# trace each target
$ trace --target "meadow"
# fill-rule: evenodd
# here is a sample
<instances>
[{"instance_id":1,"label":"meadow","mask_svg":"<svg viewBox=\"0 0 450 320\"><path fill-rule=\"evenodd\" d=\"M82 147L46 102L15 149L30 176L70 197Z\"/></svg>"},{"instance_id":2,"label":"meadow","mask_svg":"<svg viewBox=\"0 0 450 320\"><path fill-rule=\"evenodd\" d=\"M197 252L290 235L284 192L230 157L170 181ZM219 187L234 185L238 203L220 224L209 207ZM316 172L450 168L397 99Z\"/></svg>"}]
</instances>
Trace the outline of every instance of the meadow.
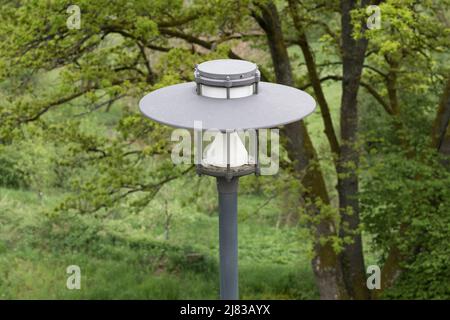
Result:
<instances>
[{"instance_id":1,"label":"meadow","mask_svg":"<svg viewBox=\"0 0 450 320\"><path fill-rule=\"evenodd\" d=\"M0 4L0 207L0 299L219 299L218 204L215 179L207 176L198 177L192 164L174 164L172 128L147 119L139 111L139 101L144 95L164 87L194 80L194 67L200 63L218 59L248 60L257 66L262 80L306 91L317 103L315 111L304 120L280 127L280 166L277 175L241 177L239 191L239 274L241 299L448 299L450 295L450 145L449 0L435 1L386 0L368 8L368 1L335 1L227 0L175 1L79 0L73 5L64 0L50 2L19 0ZM81 289L72 289L72 267L81 269ZM377 287L368 285L369 270L376 270Z\"/></svg>"},{"instance_id":2,"label":"meadow","mask_svg":"<svg viewBox=\"0 0 450 320\"><path fill-rule=\"evenodd\" d=\"M11 147L2 159L6 163L6 155L15 162L8 174L4 165L4 186L0 188L0 298L8 299L218 299L218 228L217 203L214 178L191 176L168 183L144 209L136 211L124 204L93 214L81 214L52 210L63 201L67 191L55 186L57 166L54 161L55 146L51 141L31 137L19 149ZM310 238L299 221L284 222L284 217L296 210L285 205L286 194L281 193L268 196L254 189L255 184L270 183L274 177L251 177L241 179L239 203L239 242L240 294L242 299L311 299L318 298L310 263L312 253ZM81 126L86 129L110 135L114 132L112 127L120 115L120 105L109 112L85 118ZM79 265L82 274L80 290L68 290L65 284L69 276L65 269L71 265ZM71 106L52 116L54 121L78 112L77 107ZM22 185L18 178L6 181L6 177L18 174L19 166L26 173ZM194 201L192 194L196 187L207 194Z\"/></svg>"}]
</instances>

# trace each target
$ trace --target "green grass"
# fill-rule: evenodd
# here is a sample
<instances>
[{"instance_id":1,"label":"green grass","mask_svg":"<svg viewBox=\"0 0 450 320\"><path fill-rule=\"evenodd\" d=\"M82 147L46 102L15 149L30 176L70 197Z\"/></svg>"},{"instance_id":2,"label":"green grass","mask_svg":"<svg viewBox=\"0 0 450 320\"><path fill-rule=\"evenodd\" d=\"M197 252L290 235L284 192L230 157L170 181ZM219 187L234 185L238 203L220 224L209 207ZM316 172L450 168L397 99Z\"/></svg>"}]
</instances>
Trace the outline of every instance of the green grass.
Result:
<instances>
[{"instance_id":1,"label":"green grass","mask_svg":"<svg viewBox=\"0 0 450 320\"><path fill-rule=\"evenodd\" d=\"M101 218L90 215L73 215L65 214L55 217L50 217L44 214L46 208L57 203L61 198L61 194L48 192L42 199L34 192L1 188L0 196L0 299L218 299L218 216L196 212L191 206L181 208L175 201L170 210L178 211L168 240L164 240L158 201L141 212L133 214L122 213ZM318 298L309 261L309 246L306 237L295 227L278 228L252 214L239 223L239 247L240 287L241 299L301 299ZM66 285L67 278L66 267L73 264L79 265L82 273L81 290L67 290ZM240 200L240 210L245 211L262 199L244 194ZM146 225L142 223L147 219L152 220Z\"/></svg>"},{"instance_id":2,"label":"green grass","mask_svg":"<svg viewBox=\"0 0 450 320\"><path fill-rule=\"evenodd\" d=\"M169 240L165 240L164 207L161 201L153 201L139 212L134 213L125 205L95 215L73 215L65 212L58 216L48 216L48 212L63 199L64 191L45 188L55 180L51 157L55 148L50 141L34 138L22 144L20 150L5 149L10 155L14 153L20 161L19 166L34 173L28 190L0 188L0 299L7 299L196 299L218 299L218 233L217 202L213 180L203 177L202 183L208 193L197 205L191 200L179 200L190 193L181 182L175 182L164 193L169 202L169 209L173 216L169 232ZM241 299L305 299L318 298L310 263L310 240L304 230L295 225L290 226L277 223L282 210L283 195L257 210L266 200L265 196L252 194L251 177L242 178L239 202L239 269ZM79 130L107 137L113 135L113 128L121 116L123 104L118 103L108 112L98 111L76 118L80 121ZM314 143L321 154L328 155L319 108L308 120L308 128ZM70 118L87 111L81 100L64 106L45 116L51 121ZM82 273L82 290L68 290L66 268L71 264L79 265ZM335 86L331 85L326 90L334 120L338 116L339 98ZM44 84L52 84L58 77L58 71L46 77ZM332 168L325 155L322 161L324 168ZM44 195L39 197L38 190L44 191ZM327 181L332 187L333 181Z\"/></svg>"},{"instance_id":3,"label":"green grass","mask_svg":"<svg viewBox=\"0 0 450 320\"><path fill-rule=\"evenodd\" d=\"M0 188L0 299L217 299L219 290L218 259L218 231L217 204L214 180L202 176L202 184L207 193L196 205L187 195L191 193L181 181L170 184L163 194L169 201L169 209L173 216L169 232L169 240L165 239L163 202L155 200L139 212L134 212L124 204L95 215L79 215L64 213L56 217L46 214L63 199L64 191L45 188L55 180L51 155L57 151L51 141L34 138L4 151L15 155L21 161L18 165L33 174L28 190ZM252 177L241 178L239 204L239 274L241 299L305 299L318 298L310 263L310 238L299 226L278 224L278 220L283 211L283 194L261 208L266 196L253 194ZM124 105L118 102L109 112L97 111L77 118L80 131L111 138ZM307 119L308 129L320 156L329 189L333 191L333 170L319 108ZM62 106L45 115L46 120L58 122L62 119L70 119L88 110L83 99L78 99L72 104ZM340 92L337 84L331 83L325 89L334 122L338 124ZM68 290L66 268L71 264L79 265L82 273L81 290ZM57 83L59 71L44 76L43 86ZM39 197L38 190L44 191L44 195Z\"/></svg>"}]
</instances>

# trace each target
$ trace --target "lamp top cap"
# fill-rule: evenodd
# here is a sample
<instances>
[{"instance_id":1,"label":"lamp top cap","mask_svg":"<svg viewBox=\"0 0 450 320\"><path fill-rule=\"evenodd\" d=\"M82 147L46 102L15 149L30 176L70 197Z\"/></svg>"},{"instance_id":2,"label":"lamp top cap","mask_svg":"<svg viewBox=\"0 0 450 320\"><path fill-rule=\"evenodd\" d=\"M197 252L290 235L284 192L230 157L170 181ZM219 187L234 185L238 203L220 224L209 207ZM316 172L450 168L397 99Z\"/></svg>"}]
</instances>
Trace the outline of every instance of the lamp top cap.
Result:
<instances>
[{"instance_id":1,"label":"lamp top cap","mask_svg":"<svg viewBox=\"0 0 450 320\"><path fill-rule=\"evenodd\" d=\"M209 78L214 79L223 80L232 79L230 80L247 78L255 75L258 71L257 65L248 61L233 59L219 59L217 60L212 60L204 62L196 66L196 71L200 76Z\"/></svg>"}]
</instances>

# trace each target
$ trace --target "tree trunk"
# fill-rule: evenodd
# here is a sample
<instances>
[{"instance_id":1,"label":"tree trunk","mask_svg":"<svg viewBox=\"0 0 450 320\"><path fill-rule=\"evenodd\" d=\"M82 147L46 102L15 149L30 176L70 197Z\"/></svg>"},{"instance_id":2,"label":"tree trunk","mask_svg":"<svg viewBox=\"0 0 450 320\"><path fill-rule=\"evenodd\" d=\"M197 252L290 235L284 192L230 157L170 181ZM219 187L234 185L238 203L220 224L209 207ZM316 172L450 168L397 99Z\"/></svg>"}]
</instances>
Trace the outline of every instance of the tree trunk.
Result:
<instances>
[{"instance_id":1,"label":"tree trunk","mask_svg":"<svg viewBox=\"0 0 450 320\"><path fill-rule=\"evenodd\" d=\"M316 153L303 121L299 121L285 126L284 131L287 138L287 149L289 157L294 162L294 170L297 176L302 177L302 183L306 190L302 197L311 199L320 198L325 205L330 203L323 176L319 166ZM343 282L338 258L330 242L322 243L317 239L332 235L335 229L333 221L324 219L315 227L315 255L312 264L317 286L319 290L321 299L338 299L345 298L346 294ZM276 7L272 2L265 5L258 5L263 15L253 13L253 15L266 34L275 71L277 82L285 85L294 86L290 62L285 44L281 26L281 22ZM307 205L308 214L317 215L320 209L313 205Z\"/></svg>"},{"instance_id":2,"label":"tree trunk","mask_svg":"<svg viewBox=\"0 0 450 320\"><path fill-rule=\"evenodd\" d=\"M320 108L324 125L324 132L328 140L332 152L337 156L339 153L339 144L333 125L329 107L324 94L314 58L313 54L309 45L305 32L301 23L301 19L298 13L297 0L288 0L290 12L297 32L297 42L302 51L307 69L309 78L315 94L318 104Z\"/></svg>"},{"instance_id":3,"label":"tree trunk","mask_svg":"<svg viewBox=\"0 0 450 320\"><path fill-rule=\"evenodd\" d=\"M440 101L438 109L432 130L432 141L433 147L437 149L438 152L445 156L450 156L450 130L449 126L450 116L450 75L449 75L442 95ZM444 159L444 164L448 166L450 163L450 159Z\"/></svg>"},{"instance_id":4,"label":"tree trunk","mask_svg":"<svg viewBox=\"0 0 450 320\"><path fill-rule=\"evenodd\" d=\"M445 156L442 161L442 164L448 168L450 168L450 127L448 124L444 135L440 145L439 148L439 152L443 155Z\"/></svg>"},{"instance_id":5,"label":"tree trunk","mask_svg":"<svg viewBox=\"0 0 450 320\"><path fill-rule=\"evenodd\" d=\"M356 0L341 0L342 49L343 71L341 108L340 122L341 132L341 146L337 166L338 179L337 188L339 196L339 204L342 220L340 231L340 237L348 237L352 239L351 244L345 244L341 257L341 262L345 283L350 296L355 299L369 299L370 295L367 287L362 246L361 234L358 229L360 222L359 215L358 188L358 176L359 154L356 144L358 126L357 97L367 45L366 38L353 39L353 28L351 18L351 10L356 8Z\"/></svg>"}]
</instances>

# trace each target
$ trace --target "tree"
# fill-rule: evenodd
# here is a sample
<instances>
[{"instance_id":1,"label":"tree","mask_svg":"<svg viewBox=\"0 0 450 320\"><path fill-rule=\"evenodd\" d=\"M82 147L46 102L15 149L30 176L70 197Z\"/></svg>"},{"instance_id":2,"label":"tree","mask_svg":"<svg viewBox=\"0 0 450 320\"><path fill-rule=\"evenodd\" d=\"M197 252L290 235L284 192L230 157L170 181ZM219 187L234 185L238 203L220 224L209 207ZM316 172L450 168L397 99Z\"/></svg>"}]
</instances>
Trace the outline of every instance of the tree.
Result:
<instances>
[{"instance_id":1,"label":"tree","mask_svg":"<svg viewBox=\"0 0 450 320\"><path fill-rule=\"evenodd\" d=\"M436 156L436 151L443 155L443 163L447 162L448 156L446 152L446 132L448 128L448 111L449 79L447 67L441 63L448 58L448 48L450 44L448 39L449 25L442 14L449 5L448 1L438 3L430 1L418 5L412 2L398 3L387 1L380 6L388 25L389 33L382 33L375 30L368 32L370 46L368 50L372 53L368 58L365 67L368 72L367 77L374 86L369 90L391 119L391 124L397 137L397 143L406 161L414 163L425 171L430 170L440 171L444 182L446 175L445 168L440 168L434 163L435 157L430 158L427 153ZM412 200L413 208L397 221L404 221L393 227L399 234L398 239L385 240L390 243L386 249L387 253L382 272L382 286L384 290L395 284L405 268L405 263L412 263L422 244L409 234L418 231L411 223L411 213L421 208L423 212L417 213L425 226L427 218L422 216L428 211L433 212L447 206L444 202L434 199L435 195L427 195L421 204ZM411 169L415 182L432 183L438 179ZM427 105L439 105L429 111ZM429 90L435 94L430 97L425 95ZM430 207L422 207L430 201ZM430 121L429 113L435 119ZM413 183L409 186L413 190ZM407 178L405 183L410 183Z\"/></svg>"},{"instance_id":2,"label":"tree","mask_svg":"<svg viewBox=\"0 0 450 320\"><path fill-rule=\"evenodd\" d=\"M96 173L90 181L75 180L73 188L80 194L67 200L63 207L92 212L111 205L127 197L139 195L136 205L147 204L163 184L185 174L193 173L191 168L175 168L171 163L167 140L168 128L147 122L134 110L125 109L118 127L119 134L113 140L82 132L77 125L78 118L127 99L134 109L136 98L153 89L192 78L192 66L203 58L197 46L209 49L227 39L227 33L211 41L205 41L180 31L183 27L213 33L215 29L228 28L223 15L215 9L216 2L187 5L175 0L169 7L165 1L157 2L99 1L95 5L87 1L81 1L77 4L81 9L81 29L69 29L66 25L68 1L62 1L49 5L33 1L19 3L10 2L3 5L1 16L4 22L1 28L2 43L0 47L2 69L0 78L4 84L7 104L0 106L1 131L0 140L9 143L21 136L20 127L27 124L42 128L48 139L56 139L73 144L65 162L66 166L82 169L96 162ZM48 113L69 104L86 107L84 112L76 115L70 115L64 123L55 123L46 117ZM58 82L41 89L34 81L36 75L43 75L57 72ZM227 54L233 55L227 48L219 48L205 58L222 57ZM149 164L155 156L162 160L149 172ZM228 12L234 12L232 4L225 1L221 7ZM177 39L176 46L172 46L170 39ZM219 27L210 23L214 20L219 23ZM213 12L218 13L215 18L209 15Z\"/></svg>"},{"instance_id":3,"label":"tree","mask_svg":"<svg viewBox=\"0 0 450 320\"><path fill-rule=\"evenodd\" d=\"M332 219L320 217L320 207L318 203L322 206L329 206L330 202L323 176L318 163L317 155L303 121L285 126L284 131L288 139L287 150L290 158L294 163L294 171L301 180L305 190L301 197L308 200L303 202L311 216L319 216L320 221L315 227L315 257L312 262L317 284L322 298L327 299L335 299L345 296L345 290L343 286L341 270L338 261L338 257L329 240L321 244L319 240L322 236L329 238L336 228ZM280 19L277 9L273 3L255 3L256 9L251 13L260 26L266 33L276 77L277 82L286 85L295 86L291 69L291 65L286 46Z\"/></svg>"},{"instance_id":4,"label":"tree","mask_svg":"<svg viewBox=\"0 0 450 320\"><path fill-rule=\"evenodd\" d=\"M336 156L337 187L341 220L339 236L345 245L339 259L342 268L333 268L335 275L342 274L348 296L358 299L369 299L369 293L365 285L365 272L360 229L358 189L359 162L360 154L357 141L358 125L358 111L357 97L359 86L363 86L391 115L398 117L401 103L398 98L397 85L398 62L385 52L385 48L393 43L385 38L402 38L395 28L382 36L385 46L381 45L381 41L372 46L366 55L369 40L375 40L376 29L367 36L365 8L370 4L380 4L380 2L371 2L342 1L339 9L332 4L324 3L309 3L305 1L288 1L288 11L293 21L296 38L285 40L276 7L272 2L263 1L256 4L262 15L252 14L266 34L278 82L296 86L290 68L290 59L285 48L290 45L298 45L302 51L310 82L321 110L325 132L331 150ZM446 4L440 5L428 3L417 11L416 6L411 2L397 3L388 1L381 8L393 21L402 24L409 24L411 12L422 15L420 19L414 21L415 32L420 34L409 37L417 37L423 40L440 21L447 21L441 17ZM320 78L317 64L312 53L305 30L312 26L320 26L334 43L333 47L337 48L336 56L341 57L342 75L330 75ZM341 122L341 138L337 139L330 115L328 104L324 96L321 82L329 79L342 81ZM369 75L369 81L362 81L363 70L369 70L377 75L384 75L377 66L366 64L366 56L376 58L383 54L391 69L385 77L389 100L385 101L383 96L371 84L374 75ZM424 53L421 49L439 52L448 38L445 34L433 33L430 39L432 43L420 42L407 43L400 50L422 54L423 68L427 70L426 65L431 59L431 52ZM448 102L448 89L444 89L434 127L434 144L444 139L448 124L446 102ZM341 16L341 31L334 32L325 19L332 21L326 14L322 14L324 21L309 13L320 10L339 11ZM341 297L345 295L330 294L330 288L338 288L338 277L334 276L327 279L323 287L319 286L322 298ZM391 269L390 260L385 266L383 274L385 286L393 285L395 281L388 280L391 274L398 275L398 267ZM396 118L395 127L404 135L401 122ZM398 258L400 253L393 247L390 256ZM325 231L315 239L330 236L329 232ZM301 154L305 155L309 152L297 146L292 149L301 150ZM308 196L314 198L320 193L312 191ZM298 170L304 170L307 166L304 161ZM300 159L291 149L292 159ZM402 18L398 21L392 16L400 14ZM303 142L307 147L309 138L303 138ZM323 274L316 273L319 279L325 279ZM296 132L303 131L301 123ZM316 257L320 257L320 250L316 250ZM321 230L331 230L330 225ZM285 11L284 6L280 5L281 10ZM320 169L314 167L318 172L320 177ZM335 267L336 260L331 259ZM341 39L336 35L341 33ZM327 221L321 221L326 225Z\"/></svg>"},{"instance_id":5,"label":"tree","mask_svg":"<svg viewBox=\"0 0 450 320\"><path fill-rule=\"evenodd\" d=\"M432 212L435 218L448 209L445 190L438 189L447 181L447 176L436 174L447 166L450 142L449 119L450 113L448 60L448 1L425 1L419 5L410 0L362 1L342 0L338 3L330 1L290 0L286 1L250 0L235 2L223 0L193 1L122 1L78 2L81 12L81 29L68 29L66 25L68 2L15 1L3 4L0 13L0 82L3 98L0 107L0 144L9 144L25 138L24 127L67 145L67 151L58 164L74 170L92 172L89 180L74 179L71 186L73 193L60 209L94 212L128 199L138 208L147 205L164 184L181 176L193 174L192 166L174 167L170 160L167 128L144 120L136 111L137 99L147 92L174 83L192 80L192 66L204 60L225 57L257 60L264 80L273 81L313 92L319 106L327 149L334 171L331 177L324 169L325 164L304 121L283 127L291 175L300 182L299 201L305 210L314 245L313 269L321 299L366 299L370 297L366 284L361 231L365 231L375 238L375 247L383 252L382 287L395 287L400 274L405 271L405 277L419 271L422 261L435 261L436 252L444 252L446 248L432 249L433 243L446 232L440 229L438 235L423 237L425 227L412 223L409 211L417 212L416 219L428 227L434 224L419 209ZM114 138L80 130L80 119L118 103L125 105ZM334 105L327 99L324 86L327 81L340 81L342 94L339 109L339 125L332 117ZM382 9L382 30L367 30L366 6L377 3ZM367 116L359 111L369 105L379 107L385 113L371 120L372 125L358 126ZM422 192L421 202L405 198L410 190L420 190L424 180L436 194ZM388 168L365 167L366 163L379 160L393 165ZM67 120L62 123L52 121L52 112L66 112ZM389 142L385 146L372 137L367 126ZM39 85L35 80L44 75L58 80ZM394 170L403 160L418 166L405 165L403 170ZM391 207L395 207L402 217L395 221ZM394 190L399 184L405 192L396 196ZM386 185L390 176L395 176L397 184ZM417 267L405 269L405 261ZM428 255L417 255L424 247ZM385 221L396 236L386 230ZM258 54L249 53L254 46ZM301 56L291 51L300 49ZM338 204L333 198L337 192ZM370 153L375 148L376 157ZM68 107L78 110L75 114Z\"/></svg>"}]
</instances>

